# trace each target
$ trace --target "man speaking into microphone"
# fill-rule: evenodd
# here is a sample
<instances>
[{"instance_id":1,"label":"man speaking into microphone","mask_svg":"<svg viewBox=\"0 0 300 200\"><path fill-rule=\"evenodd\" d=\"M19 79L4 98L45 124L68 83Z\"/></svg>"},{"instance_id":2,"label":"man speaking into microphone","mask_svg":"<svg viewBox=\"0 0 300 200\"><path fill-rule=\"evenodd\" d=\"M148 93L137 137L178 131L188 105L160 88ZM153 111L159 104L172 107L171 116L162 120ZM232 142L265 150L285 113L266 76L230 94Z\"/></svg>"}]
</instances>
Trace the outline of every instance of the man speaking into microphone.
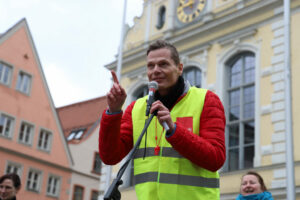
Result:
<instances>
[{"instance_id":1,"label":"man speaking into microphone","mask_svg":"<svg viewBox=\"0 0 300 200\"><path fill-rule=\"evenodd\" d=\"M145 121L148 117L146 113L148 107L150 107L150 114L155 112L156 116L152 120L134 157L134 180L136 193L139 200L168 200L197 199L212 200L220 198L218 169L222 167L226 157L224 133L225 127L225 119L223 106L217 95L208 90L191 86L182 77L183 68L176 48L171 44L162 40L158 40L149 46L147 53L147 74L149 81L157 83L158 87L154 94L154 102L150 106L148 95L131 103L123 114L122 107L126 98L126 92L119 83L114 71L111 72L115 83L107 94L108 109L102 115L99 137L99 154L104 164L113 165L121 161L133 147L144 127Z\"/></svg>"}]
</instances>

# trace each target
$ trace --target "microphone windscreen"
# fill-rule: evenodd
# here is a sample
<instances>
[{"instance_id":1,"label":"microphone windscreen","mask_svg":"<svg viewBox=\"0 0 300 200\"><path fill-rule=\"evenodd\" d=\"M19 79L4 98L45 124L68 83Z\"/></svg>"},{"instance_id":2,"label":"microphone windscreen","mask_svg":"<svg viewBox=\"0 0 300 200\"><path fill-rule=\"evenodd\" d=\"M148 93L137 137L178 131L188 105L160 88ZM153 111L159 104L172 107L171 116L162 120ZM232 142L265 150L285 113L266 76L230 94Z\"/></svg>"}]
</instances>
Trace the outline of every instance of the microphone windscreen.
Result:
<instances>
[{"instance_id":1,"label":"microphone windscreen","mask_svg":"<svg viewBox=\"0 0 300 200\"><path fill-rule=\"evenodd\" d=\"M157 90L158 88L158 83L156 81L152 81L148 83L148 88L150 89L151 88Z\"/></svg>"}]
</instances>

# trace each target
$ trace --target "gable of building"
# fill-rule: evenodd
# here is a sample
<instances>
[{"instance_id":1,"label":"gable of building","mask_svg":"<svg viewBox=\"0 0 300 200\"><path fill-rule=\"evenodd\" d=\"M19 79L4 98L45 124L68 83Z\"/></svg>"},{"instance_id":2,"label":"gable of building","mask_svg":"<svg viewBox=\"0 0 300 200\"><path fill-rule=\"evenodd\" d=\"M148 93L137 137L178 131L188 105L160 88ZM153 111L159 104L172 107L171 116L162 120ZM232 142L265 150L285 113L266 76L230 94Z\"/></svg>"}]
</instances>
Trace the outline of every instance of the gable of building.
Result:
<instances>
[{"instance_id":1,"label":"gable of building","mask_svg":"<svg viewBox=\"0 0 300 200\"><path fill-rule=\"evenodd\" d=\"M0 99L1 103L0 111L12 117L14 121L13 125L14 133L9 141L1 138L2 141L1 148L9 149L39 160L63 167L68 168L72 165L72 158L65 140L61 126L55 108L46 80L37 51L27 23L26 19L22 19L16 24L0 36L0 62L11 69L9 76L9 83L0 85ZM34 130L30 139L31 141L25 144L19 141L20 137L19 133L24 122L32 126ZM46 141L41 134L49 136L49 144L44 150L41 142Z\"/></svg>"}]
</instances>

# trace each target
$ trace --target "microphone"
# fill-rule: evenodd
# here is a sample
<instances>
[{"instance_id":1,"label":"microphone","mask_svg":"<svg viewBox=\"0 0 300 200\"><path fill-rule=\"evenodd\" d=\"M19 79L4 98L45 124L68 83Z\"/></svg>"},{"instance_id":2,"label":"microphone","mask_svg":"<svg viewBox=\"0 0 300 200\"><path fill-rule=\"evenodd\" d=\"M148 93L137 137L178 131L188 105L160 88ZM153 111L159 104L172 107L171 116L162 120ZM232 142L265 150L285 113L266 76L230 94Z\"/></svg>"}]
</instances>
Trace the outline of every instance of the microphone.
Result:
<instances>
[{"instance_id":1,"label":"microphone","mask_svg":"<svg viewBox=\"0 0 300 200\"><path fill-rule=\"evenodd\" d=\"M150 112L150 110L151 106L154 101L154 95L156 91L158 88L158 83L156 81L152 81L148 83L148 87L149 91L148 96L147 103L146 116L149 116Z\"/></svg>"},{"instance_id":2,"label":"microphone","mask_svg":"<svg viewBox=\"0 0 300 200\"><path fill-rule=\"evenodd\" d=\"M154 102L155 98L154 100L154 95L156 91L158 88L158 83L156 81L152 81L148 83L148 87L149 91L148 95L146 111L146 116L149 116L151 107L153 102ZM163 120L162 125L167 132L169 129L169 128L166 122L164 121Z\"/></svg>"}]
</instances>

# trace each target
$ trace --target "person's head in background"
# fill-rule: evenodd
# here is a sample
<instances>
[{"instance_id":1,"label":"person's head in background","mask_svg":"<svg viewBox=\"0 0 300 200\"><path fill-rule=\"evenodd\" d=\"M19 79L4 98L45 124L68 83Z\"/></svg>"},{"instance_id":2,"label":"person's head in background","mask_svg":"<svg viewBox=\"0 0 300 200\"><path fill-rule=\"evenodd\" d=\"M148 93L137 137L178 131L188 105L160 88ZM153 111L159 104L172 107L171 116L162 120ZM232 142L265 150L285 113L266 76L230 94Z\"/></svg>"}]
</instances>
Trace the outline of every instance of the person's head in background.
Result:
<instances>
[{"instance_id":1,"label":"person's head in background","mask_svg":"<svg viewBox=\"0 0 300 200\"><path fill-rule=\"evenodd\" d=\"M0 177L0 199L3 200L8 200L13 199L15 198L17 193L20 189L21 187L21 183L20 179L18 175L13 173L9 173L11 174L6 174Z\"/></svg>"},{"instance_id":2,"label":"person's head in background","mask_svg":"<svg viewBox=\"0 0 300 200\"><path fill-rule=\"evenodd\" d=\"M240 193L244 196L261 193L267 190L263 178L257 173L253 171L250 171L243 175L241 182Z\"/></svg>"}]
</instances>

